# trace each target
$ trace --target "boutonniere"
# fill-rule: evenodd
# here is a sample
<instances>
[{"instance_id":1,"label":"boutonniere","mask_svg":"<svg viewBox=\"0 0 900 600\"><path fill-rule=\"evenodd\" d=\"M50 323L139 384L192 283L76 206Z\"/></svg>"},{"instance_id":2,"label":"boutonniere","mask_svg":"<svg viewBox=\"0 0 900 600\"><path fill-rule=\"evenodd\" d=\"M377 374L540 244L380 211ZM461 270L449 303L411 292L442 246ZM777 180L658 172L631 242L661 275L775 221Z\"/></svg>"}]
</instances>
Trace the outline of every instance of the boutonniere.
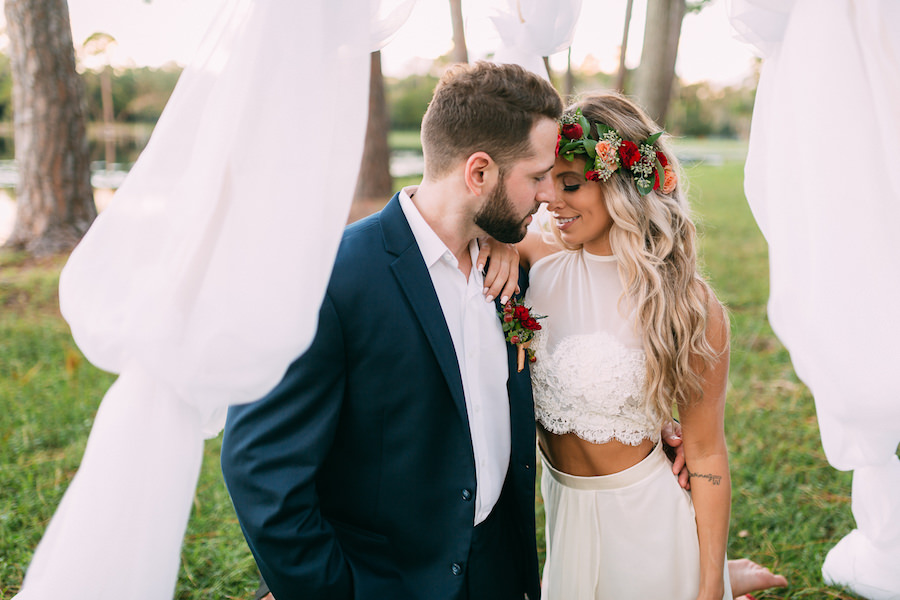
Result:
<instances>
[{"instance_id":1,"label":"boutonniere","mask_svg":"<svg viewBox=\"0 0 900 600\"><path fill-rule=\"evenodd\" d=\"M507 342L517 347L517 371L521 372L524 368L526 356L530 363L536 360L534 352L530 346L536 331L541 330L541 325L536 321L546 316L533 314L530 308L520 303L515 299L510 299L498 314L501 318L503 331Z\"/></svg>"}]
</instances>

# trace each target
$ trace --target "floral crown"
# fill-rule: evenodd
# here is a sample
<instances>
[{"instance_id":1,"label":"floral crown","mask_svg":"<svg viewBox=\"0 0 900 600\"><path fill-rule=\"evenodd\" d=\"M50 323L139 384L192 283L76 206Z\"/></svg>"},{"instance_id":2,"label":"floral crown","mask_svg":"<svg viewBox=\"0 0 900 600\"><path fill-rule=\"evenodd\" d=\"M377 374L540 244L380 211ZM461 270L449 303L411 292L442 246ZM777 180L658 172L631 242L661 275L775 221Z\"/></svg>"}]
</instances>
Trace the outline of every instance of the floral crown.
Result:
<instances>
[{"instance_id":1,"label":"floral crown","mask_svg":"<svg viewBox=\"0 0 900 600\"><path fill-rule=\"evenodd\" d=\"M584 155L586 161L584 174L586 179L594 181L607 181L621 166L629 169L638 191L642 196L661 188L662 193L669 194L674 190L677 184L677 175L662 152L654 150L653 145L664 132L656 133L639 143L623 139L616 130L599 122L594 125L598 139L591 138L592 125L582 114L580 107L573 114L565 114L560 120L560 128L557 145L557 155L571 161L578 155Z\"/></svg>"}]
</instances>

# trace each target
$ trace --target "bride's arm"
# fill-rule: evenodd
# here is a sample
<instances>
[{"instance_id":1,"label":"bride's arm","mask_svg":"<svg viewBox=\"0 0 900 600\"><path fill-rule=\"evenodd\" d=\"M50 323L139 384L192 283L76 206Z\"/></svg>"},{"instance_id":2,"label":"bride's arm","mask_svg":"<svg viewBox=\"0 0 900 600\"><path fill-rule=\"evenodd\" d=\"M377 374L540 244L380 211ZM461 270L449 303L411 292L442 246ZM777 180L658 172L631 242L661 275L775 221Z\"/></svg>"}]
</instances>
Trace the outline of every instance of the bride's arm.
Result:
<instances>
[{"instance_id":1,"label":"bride's arm","mask_svg":"<svg viewBox=\"0 0 900 600\"><path fill-rule=\"evenodd\" d=\"M487 264L485 276L485 295L490 301L497 297L501 297L501 303L519 291L518 282L520 266L527 272L536 260L561 249L548 244L540 233L528 231L525 238L517 244L504 244L489 237L479 238L480 251L476 261L477 268L482 272Z\"/></svg>"},{"instance_id":2,"label":"bride's arm","mask_svg":"<svg viewBox=\"0 0 900 600\"><path fill-rule=\"evenodd\" d=\"M520 257L516 245L502 243L490 237L479 238L479 254L476 260L476 268L484 274L484 294L487 301L491 302L494 298L499 297L502 304L519 291L518 280L519 275Z\"/></svg>"},{"instance_id":3,"label":"bride's arm","mask_svg":"<svg viewBox=\"0 0 900 600\"><path fill-rule=\"evenodd\" d=\"M718 360L703 372L702 397L678 408L683 430L683 442L687 467L689 471L693 505L695 509L700 552L700 588L698 599L722 599L724 592L724 571L731 502L731 488L727 450L724 432L724 413L729 357L728 326L723 307L711 295L706 339L719 354Z\"/></svg>"}]
</instances>

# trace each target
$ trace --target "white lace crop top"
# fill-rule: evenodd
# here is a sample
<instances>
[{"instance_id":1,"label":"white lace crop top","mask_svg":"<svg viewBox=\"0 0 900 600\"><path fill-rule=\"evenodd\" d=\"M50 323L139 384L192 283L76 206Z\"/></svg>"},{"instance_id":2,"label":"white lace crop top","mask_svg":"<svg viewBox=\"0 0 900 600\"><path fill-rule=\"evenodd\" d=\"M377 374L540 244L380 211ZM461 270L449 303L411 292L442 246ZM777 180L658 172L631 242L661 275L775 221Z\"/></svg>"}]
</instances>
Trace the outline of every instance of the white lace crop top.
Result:
<instances>
[{"instance_id":1,"label":"white lace crop top","mask_svg":"<svg viewBox=\"0 0 900 600\"><path fill-rule=\"evenodd\" d=\"M536 261L531 267L526 302L537 314L546 315L532 343L537 360L531 366L536 418L545 429L556 434L572 433L587 441L601 444L613 440L636 446L646 439L659 441L659 430L644 411L642 401L645 378L645 356L642 343L635 329L633 309L620 299L623 290L614 256L593 255L583 251L576 252L562 251Z\"/></svg>"}]
</instances>

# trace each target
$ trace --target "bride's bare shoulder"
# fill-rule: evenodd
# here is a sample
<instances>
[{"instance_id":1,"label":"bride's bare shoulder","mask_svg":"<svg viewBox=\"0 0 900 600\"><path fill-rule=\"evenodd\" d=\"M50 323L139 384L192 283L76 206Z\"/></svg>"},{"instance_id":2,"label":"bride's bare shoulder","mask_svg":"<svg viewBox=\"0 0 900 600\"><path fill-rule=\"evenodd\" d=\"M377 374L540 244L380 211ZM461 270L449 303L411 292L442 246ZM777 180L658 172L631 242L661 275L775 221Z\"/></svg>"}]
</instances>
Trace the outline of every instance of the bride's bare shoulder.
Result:
<instances>
[{"instance_id":1,"label":"bride's bare shoulder","mask_svg":"<svg viewBox=\"0 0 900 600\"><path fill-rule=\"evenodd\" d=\"M564 250L563 247L550 232L529 231L524 239L516 245L523 266L529 268L539 260L550 255Z\"/></svg>"}]
</instances>

